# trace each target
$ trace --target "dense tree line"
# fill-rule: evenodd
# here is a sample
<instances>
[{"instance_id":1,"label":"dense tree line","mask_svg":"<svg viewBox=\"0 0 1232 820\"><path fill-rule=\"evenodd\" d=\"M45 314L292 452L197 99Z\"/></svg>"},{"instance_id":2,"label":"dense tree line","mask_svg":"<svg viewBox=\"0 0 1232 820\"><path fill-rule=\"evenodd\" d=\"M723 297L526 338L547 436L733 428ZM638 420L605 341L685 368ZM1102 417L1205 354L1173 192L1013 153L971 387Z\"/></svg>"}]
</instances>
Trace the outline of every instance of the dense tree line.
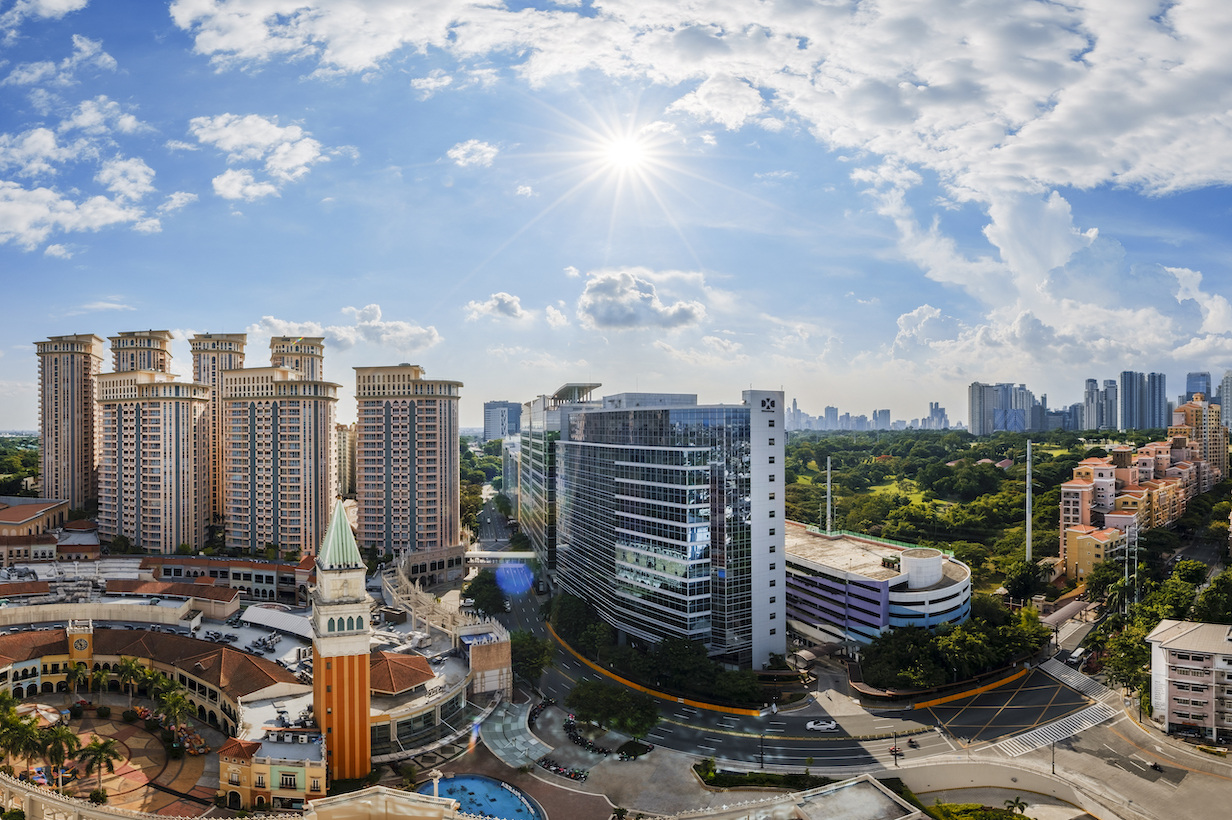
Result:
<instances>
[{"instance_id":1,"label":"dense tree line","mask_svg":"<svg viewBox=\"0 0 1232 820\"><path fill-rule=\"evenodd\" d=\"M990 596L977 595L972 599L970 620L958 625L944 625L932 630L916 627L899 628L879 636L861 654L861 670L865 682L872 686L887 689L926 689L971 678L1037 652L1049 641L1051 633L1040 621L1034 609L1026 608L1015 614L997 599Z\"/></svg>"},{"instance_id":2,"label":"dense tree line","mask_svg":"<svg viewBox=\"0 0 1232 820\"><path fill-rule=\"evenodd\" d=\"M40 457L38 436L14 436L12 437L0 437L0 495L33 495L22 488L23 480L29 477L38 475L40 467Z\"/></svg>"},{"instance_id":3,"label":"dense tree line","mask_svg":"<svg viewBox=\"0 0 1232 820\"><path fill-rule=\"evenodd\" d=\"M613 728L636 738L644 736L659 722L660 716L658 703L653 696L603 681L584 679L577 683L566 698L565 704L575 715L578 721L592 723L605 728Z\"/></svg>"},{"instance_id":4,"label":"dense tree line","mask_svg":"<svg viewBox=\"0 0 1232 820\"><path fill-rule=\"evenodd\" d=\"M648 646L614 644L611 627L601 620L590 602L563 592L553 599L551 622L558 636L567 643L624 676L650 688L714 702L746 706L759 706L766 700L756 673L749 670L729 671L710 659L702 643L680 639L667 639Z\"/></svg>"}]
</instances>

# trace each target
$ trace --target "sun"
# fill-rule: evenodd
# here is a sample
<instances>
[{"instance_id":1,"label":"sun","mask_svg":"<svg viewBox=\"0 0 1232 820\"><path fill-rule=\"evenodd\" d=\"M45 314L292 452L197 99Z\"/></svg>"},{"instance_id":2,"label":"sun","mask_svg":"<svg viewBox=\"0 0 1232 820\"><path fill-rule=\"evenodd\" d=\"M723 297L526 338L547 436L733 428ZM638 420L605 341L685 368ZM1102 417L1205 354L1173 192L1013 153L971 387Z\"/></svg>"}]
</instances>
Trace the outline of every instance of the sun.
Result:
<instances>
[{"instance_id":1,"label":"sun","mask_svg":"<svg viewBox=\"0 0 1232 820\"><path fill-rule=\"evenodd\" d=\"M623 136L612 139L602 146L602 152L606 164L612 169L624 171L630 171L637 170L643 166L649 157L649 147L645 141L635 136Z\"/></svg>"}]
</instances>

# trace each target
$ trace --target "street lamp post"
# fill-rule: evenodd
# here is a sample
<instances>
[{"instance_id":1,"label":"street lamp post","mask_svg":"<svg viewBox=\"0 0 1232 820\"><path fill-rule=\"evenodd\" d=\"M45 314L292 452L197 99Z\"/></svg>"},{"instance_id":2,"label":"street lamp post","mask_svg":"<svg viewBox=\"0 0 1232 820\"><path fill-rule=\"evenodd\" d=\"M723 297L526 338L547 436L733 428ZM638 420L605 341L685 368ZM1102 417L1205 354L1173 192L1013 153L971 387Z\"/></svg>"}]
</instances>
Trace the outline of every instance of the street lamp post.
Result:
<instances>
[{"instance_id":1,"label":"street lamp post","mask_svg":"<svg viewBox=\"0 0 1232 820\"><path fill-rule=\"evenodd\" d=\"M897 736L896 731L893 734L892 748L891 752L896 768L899 766L899 757L897 743Z\"/></svg>"},{"instance_id":2,"label":"street lamp post","mask_svg":"<svg viewBox=\"0 0 1232 820\"><path fill-rule=\"evenodd\" d=\"M759 768L764 768L764 742L765 734L761 733L759 736Z\"/></svg>"},{"instance_id":3,"label":"street lamp post","mask_svg":"<svg viewBox=\"0 0 1232 820\"><path fill-rule=\"evenodd\" d=\"M1055 750L1056 742L1054 739L1051 744L1051 771L1055 776Z\"/></svg>"}]
</instances>

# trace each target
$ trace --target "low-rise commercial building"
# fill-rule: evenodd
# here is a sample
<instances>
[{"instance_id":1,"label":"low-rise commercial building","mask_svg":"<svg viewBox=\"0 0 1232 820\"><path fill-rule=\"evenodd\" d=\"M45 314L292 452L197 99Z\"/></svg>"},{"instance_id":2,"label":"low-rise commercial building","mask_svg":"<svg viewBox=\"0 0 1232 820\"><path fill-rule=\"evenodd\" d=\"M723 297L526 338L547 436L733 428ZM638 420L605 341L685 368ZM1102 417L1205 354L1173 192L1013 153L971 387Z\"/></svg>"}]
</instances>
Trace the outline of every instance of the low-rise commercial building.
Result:
<instances>
[{"instance_id":1,"label":"low-rise commercial building","mask_svg":"<svg viewBox=\"0 0 1232 820\"><path fill-rule=\"evenodd\" d=\"M810 648L835 643L854 648L866 644L892 628L908 626L933 627L946 623L960 623L969 617L972 591L970 567L936 549L905 546L847 532L828 534L796 522L786 522L786 590L787 620L793 639Z\"/></svg>"}]
</instances>

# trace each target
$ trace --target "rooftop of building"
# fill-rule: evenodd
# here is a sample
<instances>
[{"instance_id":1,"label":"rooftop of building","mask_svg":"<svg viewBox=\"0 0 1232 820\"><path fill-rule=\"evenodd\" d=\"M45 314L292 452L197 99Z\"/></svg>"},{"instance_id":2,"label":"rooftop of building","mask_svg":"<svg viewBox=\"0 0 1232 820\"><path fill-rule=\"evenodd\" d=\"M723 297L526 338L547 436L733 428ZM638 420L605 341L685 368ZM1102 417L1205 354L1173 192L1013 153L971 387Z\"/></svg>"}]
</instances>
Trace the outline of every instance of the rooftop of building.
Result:
<instances>
[{"instance_id":1,"label":"rooftop of building","mask_svg":"<svg viewBox=\"0 0 1232 820\"><path fill-rule=\"evenodd\" d=\"M1228 655L1232 655L1232 625L1163 619L1145 639L1149 642L1158 643L1165 649Z\"/></svg>"},{"instance_id":2,"label":"rooftop of building","mask_svg":"<svg viewBox=\"0 0 1232 820\"><path fill-rule=\"evenodd\" d=\"M785 549L789 556L793 556L839 570L879 581L889 581L904 575L904 569L896 563L886 567L882 559L901 559L906 552L921 549L913 545L900 545L878 539L874 537L841 532L828 535L798 522L788 521L785 530ZM967 579L969 572L965 567L949 559L943 559L943 577L934 587L939 588Z\"/></svg>"},{"instance_id":3,"label":"rooftop of building","mask_svg":"<svg viewBox=\"0 0 1232 820\"><path fill-rule=\"evenodd\" d=\"M109 579L106 584L107 594L118 595L164 596L183 598L193 597L219 601L233 601L240 595L239 590L224 586L213 586L187 583L118 579Z\"/></svg>"},{"instance_id":4,"label":"rooftop of building","mask_svg":"<svg viewBox=\"0 0 1232 820\"><path fill-rule=\"evenodd\" d=\"M30 499L25 503L14 504L5 499L0 499L0 524L22 524L36 519L57 507L67 504L66 501L43 499Z\"/></svg>"}]
</instances>

